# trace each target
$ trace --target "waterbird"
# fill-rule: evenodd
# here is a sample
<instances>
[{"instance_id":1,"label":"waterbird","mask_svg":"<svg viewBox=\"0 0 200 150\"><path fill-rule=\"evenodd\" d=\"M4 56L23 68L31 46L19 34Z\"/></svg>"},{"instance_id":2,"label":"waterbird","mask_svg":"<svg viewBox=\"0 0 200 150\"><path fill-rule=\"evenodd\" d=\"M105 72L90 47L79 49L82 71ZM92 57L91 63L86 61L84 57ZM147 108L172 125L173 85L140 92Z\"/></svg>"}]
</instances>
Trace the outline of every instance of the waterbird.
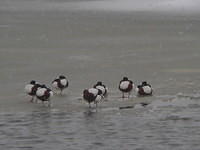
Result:
<instances>
[{"instance_id":1,"label":"waterbird","mask_svg":"<svg viewBox=\"0 0 200 150\"><path fill-rule=\"evenodd\" d=\"M102 100L102 96L100 90L99 90L95 88L88 88L90 89L85 89L83 92L83 98L87 103L88 101L89 107L90 109L91 107L91 103L94 103L96 106L97 108L97 104Z\"/></svg>"},{"instance_id":2,"label":"waterbird","mask_svg":"<svg viewBox=\"0 0 200 150\"><path fill-rule=\"evenodd\" d=\"M92 87L97 89L100 90L101 93L103 97L106 97L108 93L108 88L100 81L99 81Z\"/></svg>"},{"instance_id":3,"label":"waterbird","mask_svg":"<svg viewBox=\"0 0 200 150\"><path fill-rule=\"evenodd\" d=\"M53 80L52 83L52 87L56 89L57 90L59 90L61 95L62 95L62 91L69 86L69 83L67 79L64 75L60 75L60 76Z\"/></svg>"},{"instance_id":4,"label":"waterbird","mask_svg":"<svg viewBox=\"0 0 200 150\"><path fill-rule=\"evenodd\" d=\"M153 94L153 90L150 84L145 81L144 80L141 84L136 87L136 89L135 89L138 96L151 96Z\"/></svg>"},{"instance_id":5,"label":"waterbird","mask_svg":"<svg viewBox=\"0 0 200 150\"><path fill-rule=\"evenodd\" d=\"M51 99L53 95L53 94L52 90L46 87L46 85L41 85L38 89L36 93L36 97L44 103L46 100L48 102L48 106L51 106Z\"/></svg>"},{"instance_id":6,"label":"waterbird","mask_svg":"<svg viewBox=\"0 0 200 150\"><path fill-rule=\"evenodd\" d=\"M25 86L25 90L26 94L30 95L31 97L30 103L31 102L33 102L36 95L36 92L41 85L37 82L35 80L31 80L33 81L29 81L31 82L29 83Z\"/></svg>"},{"instance_id":7,"label":"waterbird","mask_svg":"<svg viewBox=\"0 0 200 150\"><path fill-rule=\"evenodd\" d=\"M120 81L119 85L118 89L119 87L119 89L122 93L122 98L125 98L125 93L128 93L128 98L129 98L132 91L134 87L133 81L129 80L128 77L122 77L124 78Z\"/></svg>"}]
</instances>

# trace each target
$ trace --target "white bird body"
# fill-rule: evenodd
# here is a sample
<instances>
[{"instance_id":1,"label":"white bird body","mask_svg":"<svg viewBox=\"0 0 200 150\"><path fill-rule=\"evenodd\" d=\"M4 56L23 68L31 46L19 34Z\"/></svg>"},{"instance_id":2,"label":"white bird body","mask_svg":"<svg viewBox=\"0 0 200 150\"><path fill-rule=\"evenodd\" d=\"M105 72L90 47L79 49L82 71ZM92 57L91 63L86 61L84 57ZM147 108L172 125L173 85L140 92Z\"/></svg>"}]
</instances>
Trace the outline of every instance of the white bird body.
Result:
<instances>
[{"instance_id":1,"label":"white bird body","mask_svg":"<svg viewBox=\"0 0 200 150\"><path fill-rule=\"evenodd\" d=\"M25 87L25 92L28 94L32 92L32 89L34 85L32 84L27 84Z\"/></svg>"},{"instance_id":2,"label":"white bird body","mask_svg":"<svg viewBox=\"0 0 200 150\"><path fill-rule=\"evenodd\" d=\"M129 77L124 77L123 80L120 81L119 85L119 89L122 93L122 98L125 98L125 93L128 93L128 98L129 98L131 93L134 88L134 85L132 81L127 78Z\"/></svg>"},{"instance_id":3,"label":"white bird body","mask_svg":"<svg viewBox=\"0 0 200 150\"><path fill-rule=\"evenodd\" d=\"M61 79L60 81L63 86L66 86L67 84L67 80L65 79Z\"/></svg>"},{"instance_id":4,"label":"white bird body","mask_svg":"<svg viewBox=\"0 0 200 150\"><path fill-rule=\"evenodd\" d=\"M45 93L47 89L45 88L39 88L36 93L37 96L39 97L44 96Z\"/></svg>"},{"instance_id":5,"label":"white bird body","mask_svg":"<svg viewBox=\"0 0 200 150\"><path fill-rule=\"evenodd\" d=\"M98 95L98 89L94 88L90 88L89 90L88 88L89 93L91 93L95 96Z\"/></svg>"},{"instance_id":6,"label":"white bird body","mask_svg":"<svg viewBox=\"0 0 200 150\"><path fill-rule=\"evenodd\" d=\"M63 90L67 88L68 86L68 81L65 76L62 75L53 80L52 85L52 86L55 90L59 90L61 92L58 94L62 95Z\"/></svg>"},{"instance_id":7,"label":"white bird body","mask_svg":"<svg viewBox=\"0 0 200 150\"><path fill-rule=\"evenodd\" d=\"M53 91L50 91L50 97L53 97L54 93L53 95Z\"/></svg>"},{"instance_id":8,"label":"white bird body","mask_svg":"<svg viewBox=\"0 0 200 150\"><path fill-rule=\"evenodd\" d=\"M53 88L58 88L58 82L54 81L52 84Z\"/></svg>"},{"instance_id":9,"label":"white bird body","mask_svg":"<svg viewBox=\"0 0 200 150\"><path fill-rule=\"evenodd\" d=\"M143 89L146 94L148 94L152 93L152 88L149 86L143 86Z\"/></svg>"},{"instance_id":10,"label":"white bird body","mask_svg":"<svg viewBox=\"0 0 200 150\"><path fill-rule=\"evenodd\" d=\"M130 83L130 81L122 81L120 84L120 88L124 90L127 89Z\"/></svg>"},{"instance_id":11,"label":"white bird body","mask_svg":"<svg viewBox=\"0 0 200 150\"><path fill-rule=\"evenodd\" d=\"M88 88L90 89L85 89L83 92L83 98L87 103L88 101L89 107L91 107L91 103L92 103L96 104L96 108L97 106L97 104L101 101L103 97L102 95L99 95L99 90L95 88Z\"/></svg>"},{"instance_id":12,"label":"white bird body","mask_svg":"<svg viewBox=\"0 0 200 150\"><path fill-rule=\"evenodd\" d=\"M46 101L48 101L48 106L51 106L51 97L53 97L53 93L49 88L43 87L41 88L39 88L36 93L37 98L43 102L44 103Z\"/></svg>"},{"instance_id":13,"label":"white bird body","mask_svg":"<svg viewBox=\"0 0 200 150\"><path fill-rule=\"evenodd\" d=\"M140 85L139 84L135 90L136 92L139 96L148 96L152 95L153 91L153 90L150 84L149 84L145 81L143 81Z\"/></svg>"},{"instance_id":14,"label":"white bird body","mask_svg":"<svg viewBox=\"0 0 200 150\"><path fill-rule=\"evenodd\" d=\"M104 95L106 91L106 90L104 86L99 85L95 87L97 88L95 89L98 89L102 91L102 95Z\"/></svg>"},{"instance_id":15,"label":"white bird body","mask_svg":"<svg viewBox=\"0 0 200 150\"><path fill-rule=\"evenodd\" d=\"M31 81L31 82L26 85L25 86L24 90L26 94L29 94L27 95L31 96L31 98L30 102L34 102L34 99L36 95L36 92L40 86L40 84L34 80Z\"/></svg>"},{"instance_id":16,"label":"white bird body","mask_svg":"<svg viewBox=\"0 0 200 150\"><path fill-rule=\"evenodd\" d=\"M137 93L139 92L139 88L137 86L135 89L136 94Z\"/></svg>"},{"instance_id":17,"label":"white bird body","mask_svg":"<svg viewBox=\"0 0 200 150\"><path fill-rule=\"evenodd\" d=\"M103 98L107 97L108 92L108 88L100 81L99 81L92 87L98 89L98 95L99 93L102 97Z\"/></svg>"},{"instance_id":18,"label":"white bird body","mask_svg":"<svg viewBox=\"0 0 200 150\"><path fill-rule=\"evenodd\" d=\"M144 93L149 94L153 93L152 92L152 88L148 86L146 86L142 87L142 88L144 92ZM139 92L139 88L137 88L135 90L137 94Z\"/></svg>"},{"instance_id":19,"label":"white bird body","mask_svg":"<svg viewBox=\"0 0 200 150\"><path fill-rule=\"evenodd\" d=\"M95 98L95 103L99 103L103 98L101 95L97 95L96 100Z\"/></svg>"}]
</instances>

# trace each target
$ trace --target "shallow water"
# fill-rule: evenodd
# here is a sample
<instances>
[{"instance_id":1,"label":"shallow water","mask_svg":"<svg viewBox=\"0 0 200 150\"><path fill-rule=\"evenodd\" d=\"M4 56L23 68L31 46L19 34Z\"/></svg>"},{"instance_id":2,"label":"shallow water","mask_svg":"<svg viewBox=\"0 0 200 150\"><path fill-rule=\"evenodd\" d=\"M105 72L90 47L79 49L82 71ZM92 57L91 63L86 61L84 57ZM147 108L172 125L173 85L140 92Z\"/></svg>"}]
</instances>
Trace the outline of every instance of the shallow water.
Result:
<instances>
[{"instance_id":1,"label":"shallow water","mask_svg":"<svg viewBox=\"0 0 200 150\"><path fill-rule=\"evenodd\" d=\"M42 107L39 103L35 110L22 112L13 113L5 112L0 114L0 128L1 126L0 143L2 149L25 149L29 150L34 149L71 149L75 150L82 149L107 149L111 150L118 149L183 149L189 149L198 150L200 146L199 142L200 134L200 119L199 115L200 105L200 97L188 97L182 95L174 98L165 98L171 100L162 101L158 98L155 98L155 100L145 108L138 105L133 109L121 110L117 109L117 107L104 107L100 106L97 110L85 107L81 110L71 111L53 107L52 108Z\"/></svg>"},{"instance_id":2,"label":"shallow water","mask_svg":"<svg viewBox=\"0 0 200 150\"><path fill-rule=\"evenodd\" d=\"M199 150L200 126L200 94L199 74L200 54L199 32L200 18L197 10L198 4L193 0L189 5L184 3L176 9L177 1L165 1L158 6L155 0L149 1L145 4L139 1L132 7L128 4L132 1L127 0L122 3L117 0L114 6L110 1L67 1L41 0L33 1L15 0L2 0L0 4L0 110L0 149L25 149L29 150L36 149L68 149L72 150L85 149L104 149L108 150L125 149L157 149L186 149ZM24 94L24 87L26 83L33 79L46 84L50 86L51 81L59 74L65 74L69 79L69 89L61 96L55 95L52 100L53 107L49 108L41 104L29 103L30 98ZM124 76L128 76L136 85L145 80L151 83L154 89L154 97L137 98L133 92L130 99L120 100L121 93L117 89L119 81ZM80 100L84 88L90 87L100 79L109 87L108 101L100 104L98 109L88 109L87 104ZM126 109L120 110L119 107L136 105L133 109ZM140 106L140 102L150 103L147 107ZM163 12L158 8L166 8Z\"/></svg>"}]
</instances>

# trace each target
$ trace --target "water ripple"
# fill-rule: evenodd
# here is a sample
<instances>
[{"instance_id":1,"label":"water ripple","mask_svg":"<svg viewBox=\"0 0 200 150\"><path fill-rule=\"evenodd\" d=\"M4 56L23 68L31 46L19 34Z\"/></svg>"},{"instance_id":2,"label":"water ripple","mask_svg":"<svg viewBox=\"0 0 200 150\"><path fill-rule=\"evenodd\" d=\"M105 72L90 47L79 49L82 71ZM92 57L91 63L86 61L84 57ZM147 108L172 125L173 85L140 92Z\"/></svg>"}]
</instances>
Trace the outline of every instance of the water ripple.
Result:
<instances>
[{"instance_id":1,"label":"water ripple","mask_svg":"<svg viewBox=\"0 0 200 150\"><path fill-rule=\"evenodd\" d=\"M200 145L197 139L200 139L200 122L199 124L200 116L199 114L200 110L200 103L195 99L191 99L180 97L175 97L168 101L157 100L151 103L148 107L135 109L123 110L116 109L113 111L103 108L99 110L86 108L83 112L71 112L47 109L41 107L40 110L30 112L8 113L4 113L0 114L0 146L4 149L24 149L29 150L40 149L47 149L51 150L58 149L66 149L66 147L71 150L90 149L108 149L110 150L119 149L177 149L188 148L196 150Z\"/></svg>"}]
</instances>

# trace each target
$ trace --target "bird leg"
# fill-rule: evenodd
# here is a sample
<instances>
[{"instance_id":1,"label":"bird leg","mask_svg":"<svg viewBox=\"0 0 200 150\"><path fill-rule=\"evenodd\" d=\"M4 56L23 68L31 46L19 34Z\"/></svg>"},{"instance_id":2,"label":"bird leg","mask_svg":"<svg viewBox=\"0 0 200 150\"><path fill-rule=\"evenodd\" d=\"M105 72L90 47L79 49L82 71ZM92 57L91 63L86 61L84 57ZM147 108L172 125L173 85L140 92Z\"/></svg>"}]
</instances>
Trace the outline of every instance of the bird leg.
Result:
<instances>
[{"instance_id":1,"label":"bird leg","mask_svg":"<svg viewBox=\"0 0 200 150\"><path fill-rule=\"evenodd\" d=\"M32 104L34 100L34 96L32 96L30 101Z\"/></svg>"},{"instance_id":2,"label":"bird leg","mask_svg":"<svg viewBox=\"0 0 200 150\"><path fill-rule=\"evenodd\" d=\"M130 93L131 95L130 91L128 94L128 98L130 98Z\"/></svg>"},{"instance_id":3,"label":"bird leg","mask_svg":"<svg viewBox=\"0 0 200 150\"><path fill-rule=\"evenodd\" d=\"M98 107L98 102L95 102L96 108Z\"/></svg>"},{"instance_id":4,"label":"bird leg","mask_svg":"<svg viewBox=\"0 0 200 150\"><path fill-rule=\"evenodd\" d=\"M122 93L122 98L125 98L123 91Z\"/></svg>"},{"instance_id":5,"label":"bird leg","mask_svg":"<svg viewBox=\"0 0 200 150\"><path fill-rule=\"evenodd\" d=\"M48 103L48 107L51 107L51 100L49 98Z\"/></svg>"},{"instance_id":6,"label":"bird leg","mask_svg":"<svg viewBox=\"0 0 200 150\"><path fill-rule=\"evenodd\" d=\"M60 95L63 95L63 92L62 94L63 90L62 88L60 91Z\"/></svg>"},{"instance_id":7,"label":"bird leg","mask_svg":"<svg viewBox=\"0 0 200 150\"><path fill-rule=\"evenodd\" d=\"M35 101L37 104L38 102L38 98L36 96Z\"/></svg>"},{"instance_id":8,"label":"bird leg","mask_svg":"<svg viewBox=\"0 0 200 150\"><path fill-rule=\"evenodd\" d=\"M89 108L91 108L91 103L89 103Z\"/></svg>"}]
</instances>

